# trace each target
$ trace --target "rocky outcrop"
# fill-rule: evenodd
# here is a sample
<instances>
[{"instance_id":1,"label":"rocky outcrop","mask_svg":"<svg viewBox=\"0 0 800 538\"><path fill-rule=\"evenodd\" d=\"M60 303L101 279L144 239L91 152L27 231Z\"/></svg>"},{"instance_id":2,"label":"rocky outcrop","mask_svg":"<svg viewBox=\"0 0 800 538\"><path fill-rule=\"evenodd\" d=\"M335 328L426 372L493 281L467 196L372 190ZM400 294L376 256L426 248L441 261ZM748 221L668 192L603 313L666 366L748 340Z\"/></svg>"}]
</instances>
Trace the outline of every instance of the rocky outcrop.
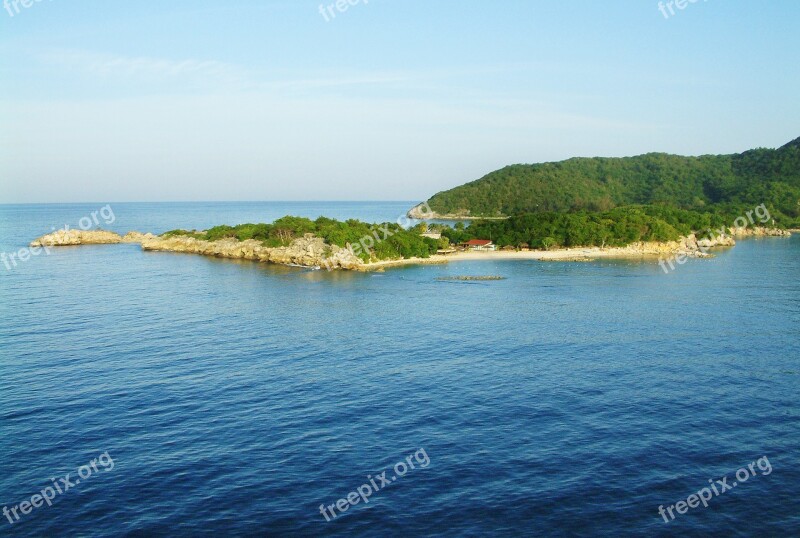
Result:
<instances>
[{"instance_id":1,"label":"rocky outcrop","mask_svg":"<svg viewBox=\"0 0 800 538\"><path fill-rule=\"evenodd\" d=\"M406 213L409 218L420 220L433 219L440 219L444 217L444 216L439 215L431 210L427 203L422 203L415 206Z\"/></svg>"},{"instance_id":2,"label":"rocky outcrop","mask_svg":"<svg viewBox=\"0 0 800 538\"><path fill-rule=\"evenodd\" d=\"M458 213L440 214L431 209L426 201L412 208L407 212L407 216L412 219L423 220L437 219L444 220L504 220L509 217L504 216L485 217L483 216L470 216L469 210L463 210Z\"/></svg>"},{"instance_id":3,"label":"rocky outcrop","mask_svg":"<svg viewBox=\"0 0 800 538\"><path fill-rule=\"evenodd\" d=\"M32 241L31 246L56 246L101 244L140 243L143 250L177 252L236 259L243 259L287 265L315 268L365 270L368 266L349 249L326 244L323 239L307 234L302 238L295 239L290 245L283 247L265 247L261 241L254 240L240 241L232 238L213 241L207 241L188 236L157 236L151 233L129 232L123 237L115 233L99 230L59 230Z\"/></svg>"},{"instance_id":4,"label":"rocky outcrop","mask_svg":"<svg viewBox=\"0 0 800 538\"><path fill-rule=\"evenodd\" d=\"M667 257L679 255L697 258L713 256L707 252L710 248L735 246L735 240L729 235L723 235L713 236L709 238L698 239L693 233L676 241L664 242L640 242L631 244L618 250L631 254L639 253L643 256L652 256Z\"/></svg>"},{"instance_id":5,"label":"rocky outcrop","mask_svg":"<svg viewBox=\"0 0 800 538\"><path fill-rule=\"evenodd\" d=\"M158 237L150 232L145 234L138 232L134 231L130 231L122 238L121 242L126 243L138 243L140 244L147 240L155 239Z\"/></svg>"},{"instance_id":6,"label":"rocky outcrop","mask_svg":"<svg viewBox=\"0 0 800 538\"><path fill-rule=\"evenodd\" d=\"M52 233L45 235L37 239L30 243L30 247L83 245L94 244L116 244L122 242L122 237L116 233L102 230L70 230L60 229Z\"/></svg>"},{"instance_id":7,"label":"rocky outcrop","mask_svg":"<svg viewBox=\"0 0 800 538\"><path fill-rule=\"evenodd\" d=\"M30 246L65 246L99 244L140 243L146 240L154 239L158 237L151 233L143 234L135 231L129 232L123 237L116 233L102 230L65 230L61 229L41 237L31 242Z\"/></svg>"},{"instance_id":8,"label":"rocky outcrop","mask_svg":"<svg viewBox=\"0 0 800 538\"><path fill-rule=\"evenodd\" d=\"M732 235L739 237L765 237L769 236L776 237L789 237L793 234L790 230L786 230L774 228L758 227L749 227L745 228L732 228L731 231Z\"/></svg>"},{"instance_id":9,"label":"rocky outcrop","mask_svg":"<svg viewBox=\"0 0 800 538\"><path fill-rule=\"evenodd\" d=\"M360 270L366 264L348 249L329 245L320 238L308 234L302 238L296 239L287 247L266 247L260 241L254 240L239 241L231 238L214 241L207 241L187 236L153 237L142 240L142 249L149 251L158 251L179 252L226 258L243 259L287 265L316 268Z\"/></svg>"},{"instance_id":10,"label":"rocky outcrop","mask_svg":"<svg viewBox=\"0 0 800 538\"><path fill-rule=\"evenodd\" d=\"M736 242L731 235L714 235L707 238L699 239L693 234L686 238L686 243L690 251L698 251L704 255L708 249L719 247L731 247L736 245Z\"/></svg>"}]
</instances>

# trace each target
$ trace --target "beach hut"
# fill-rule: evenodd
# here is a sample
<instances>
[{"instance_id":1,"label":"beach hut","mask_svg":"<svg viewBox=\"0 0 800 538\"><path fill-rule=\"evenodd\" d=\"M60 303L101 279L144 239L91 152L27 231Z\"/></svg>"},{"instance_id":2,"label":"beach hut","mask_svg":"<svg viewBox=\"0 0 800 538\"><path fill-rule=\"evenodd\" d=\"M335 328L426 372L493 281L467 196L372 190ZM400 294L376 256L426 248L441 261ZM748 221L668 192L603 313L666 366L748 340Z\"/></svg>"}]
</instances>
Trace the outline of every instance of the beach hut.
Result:
<instances>
[{"instance_id":1,"label":"beach hut","mask_svg":"<svg viewBox=\"0 0 800 538\"><path fill-rule=\"evenodd\" d=\"M474 251L495 251L496 247L491 240L475 239L466 242L464 245L467 249Z\"/></svg>"}]
</instances>

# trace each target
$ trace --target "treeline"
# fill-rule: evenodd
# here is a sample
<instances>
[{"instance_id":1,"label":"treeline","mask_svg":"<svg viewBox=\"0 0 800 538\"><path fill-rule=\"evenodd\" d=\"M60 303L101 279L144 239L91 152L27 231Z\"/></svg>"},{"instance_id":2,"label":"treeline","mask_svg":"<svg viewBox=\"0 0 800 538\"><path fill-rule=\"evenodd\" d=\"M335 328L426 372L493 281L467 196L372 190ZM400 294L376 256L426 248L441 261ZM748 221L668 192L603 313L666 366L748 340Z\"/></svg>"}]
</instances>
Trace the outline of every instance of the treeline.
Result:
<instances>
[{"instance_id":1,"label":"treeline","mask_svg":"<svg viewBox=\"0 0 800 538\"><path fill-rule=\"evenodd\" d=\"M424 224L408 230L396 223L371 224L352 219L343 222L324 217L313 220L301 217L287 216L277 220L270 224L243 224L235 226L224 225L215 227L203 232L180 230L167 231L163 236L172 236L181 235L209 241L231 238L241 241L252 240L261 241L264 246L271 247L288 246L296 239L308 234L321 238L328 244L345 248L349 245L353 245L355 253L365 261L417 257L426 258L435 253L439 245L438 241L420 236Z\"/></svg>"},{"instance_id":2,"label":"treeline","mask_svg":"<svg viewBox=\"0 0 800 538\"><path fill-rule=\"evenodd\" d=\"M686 157L656 153L627 158L576 158L561 162L529 165L513 165L491 173L481 179L435 195L427 202L436 213L468 216L507 216L527 213L602 212L618 207L633 205L665 205L690 210L718 212L741 206L754 207L763 203L772 208L776 224L780 226L800 226L800 138L778 149L757 149L733 155Z\"/></svg>"},{"instance_id":3,"label":"treeline","mask_svg":"<svg viewBox=\"0 0 800 538\"><path fill-rule=\"evenodd\" d=\"M436 226L453 245L473 239L490 239L498 246L529 247L535 249L549 249L563 247L594 246L622 246L641 241L672 241L693 232L706 236L724 226L731 227L737 216L752 212L752 207L739 213L729 213L725 211L701 212L686 210L665 206L650 205L621 207L601 212L578 211L565 213L547 212L522 214L503 220L478 220L466 227L460 222L453 227Z\"/></svg>"}]
</instances>

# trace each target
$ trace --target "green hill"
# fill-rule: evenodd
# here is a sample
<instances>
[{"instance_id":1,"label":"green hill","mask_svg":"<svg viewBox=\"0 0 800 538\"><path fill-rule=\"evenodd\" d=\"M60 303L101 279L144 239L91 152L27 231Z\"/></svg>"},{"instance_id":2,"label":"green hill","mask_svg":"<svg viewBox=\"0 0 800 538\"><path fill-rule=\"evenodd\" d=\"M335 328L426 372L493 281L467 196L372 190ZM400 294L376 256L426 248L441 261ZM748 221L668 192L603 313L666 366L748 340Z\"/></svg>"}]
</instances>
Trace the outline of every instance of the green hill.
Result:
<instances>
[{"instance_id":1,"label":"green hill","mask_svg":"<svg viewBox=\"0 0 800 538\"><path fill-rule=\"evenodd\" d=\"M435 195L428 202L433 211L441 215L491 217L546 212L607 211L616 207L643 204L667 205L683 209L704 211L713 207L735 212L738 207L766 204L780 224L794 224L800 215L800 137L778 149L754 149L741 154L688 157L657 153L625 158L575 158L560 162L529 165L512 165L491 173L480 179Z\"/></svg>"}]
</instances>

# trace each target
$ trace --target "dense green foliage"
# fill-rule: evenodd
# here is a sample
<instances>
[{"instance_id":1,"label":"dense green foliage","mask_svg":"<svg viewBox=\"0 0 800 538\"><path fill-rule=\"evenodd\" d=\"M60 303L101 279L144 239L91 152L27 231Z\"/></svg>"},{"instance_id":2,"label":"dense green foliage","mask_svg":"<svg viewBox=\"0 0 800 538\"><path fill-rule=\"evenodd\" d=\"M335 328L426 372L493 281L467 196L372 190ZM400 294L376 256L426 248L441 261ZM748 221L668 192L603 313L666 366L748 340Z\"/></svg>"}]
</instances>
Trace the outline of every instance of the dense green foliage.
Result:
<instances>
[{"instance_id":1,"label":"dense green foliage","mask_svg":"<svg viewBox=\"0 0 800 538\"><path fill-rule=\"evenodd\" d=\"M491 239L498 246L545 248L584 246L620 246L640 241L670 241L693 232L703 235L724 226L731 226L736 218L746 215L762 204L768 209L771 218L757 223L800 228L800 138L776 150L758 149L735 155L690 157L656 154L627 158L578 158L558 163L510 166L469 184L435 195L428 203L438 213L478 216L515 216L502 220L479 220L466 227L460 223L454 226L430 225L433 230L441 230L443 239L439 241L421 236L425 224L408 230L395 223L373 225L352 219L344 222L322 217L313 221L307 218L286 216L270 224L244 224L236 226L217 226L204 232L175 230L163 235L184 235L211 241L227 238L261 241L267 247L285 246L307 233L323 239L327 244L352 248L364 261L429 256L439 248L473 239Z\"/></svg>"},{"instance_id":2,"label":"dense green foliage","mask_svg":"<svg viewBox=\"0 0 800 538\"><path fill-rule=\"evenodd\" d=\"M757 149L734 155L687 157L656 153L627 158L576 158L561 162L530 165L513 165L489 174L481 179L435 195L428 202L433 210L441 214L480 216L485 217L554 212L604 212L616 207L643 204L666 205L686 209L728 214L744 208L750 209L763 203L769 208L778 225L793 226L800 224L800 138L778 149Z\"/></svg>"},{"instance_id":3,"label":"dense green foliage","mask_svg":"<svg viewBox=\"0 0 800 538\"><path fill-rule=\"evenodd\" d=\"M352 219L343 222L323 217L313 220L301 217L285 216L270 224L243 224L235 226L224 225L215 227L203 232L176 230L165 233L164 236L182 235L210 241L231 238L243 241L252 239L260 241L267 247L287 246L294 240L308 233L324 239L327 244L342 247L352 246L357 254L365 261L417 257L426 258L435 253L438 247L438 242L432 239L421 237L419 227L408 230L395 223L386 223L375 225Z\"/></svg>"},{"instance_id":4,"label":"dense green foliage","mask_svg":"<svg viewBox=\"0 0 800 538\"><path fill-rule=\"evenodd\" d=\"M491 239L498 247L509 246L519 247L524 244L536 249L548 249L560 247L593 246L621 246L640 241L671 241L693 232L707 233L732 224L737 215L730 215L720 212L698 212L662 206L628 206L601 212L588 212L584 211L560 213L552 212L528 213L501 220L477 220L469 226L444 227L441 232L454 244L474 239ZM758 219L754 219L756 224L762 224Z\"/></svg>"}]
</instances>

